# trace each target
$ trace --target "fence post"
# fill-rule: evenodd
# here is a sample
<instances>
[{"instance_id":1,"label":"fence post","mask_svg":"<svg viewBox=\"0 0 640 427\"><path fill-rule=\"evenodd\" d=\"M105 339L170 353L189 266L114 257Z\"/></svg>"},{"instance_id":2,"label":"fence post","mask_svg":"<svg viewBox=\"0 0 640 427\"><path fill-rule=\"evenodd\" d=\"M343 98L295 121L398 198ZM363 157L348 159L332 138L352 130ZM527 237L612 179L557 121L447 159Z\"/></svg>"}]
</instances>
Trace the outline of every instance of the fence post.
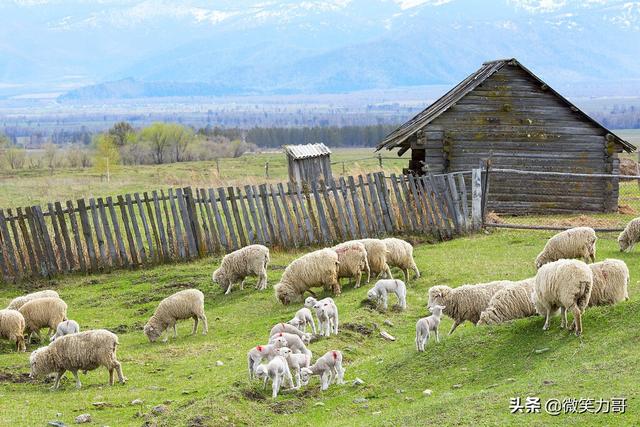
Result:
<instances>
[{"instance_id":1,"label":"fence post","mask_svg":"<svg viewBox=\"0 0 640 427\"><path fill-rule=\"evenodd\" d=\"M472 170L472 225L474 230L480 229L482 225L482 200L483 196L482 191L482 170L479 168Z\"/></svg>"}]
</instances>

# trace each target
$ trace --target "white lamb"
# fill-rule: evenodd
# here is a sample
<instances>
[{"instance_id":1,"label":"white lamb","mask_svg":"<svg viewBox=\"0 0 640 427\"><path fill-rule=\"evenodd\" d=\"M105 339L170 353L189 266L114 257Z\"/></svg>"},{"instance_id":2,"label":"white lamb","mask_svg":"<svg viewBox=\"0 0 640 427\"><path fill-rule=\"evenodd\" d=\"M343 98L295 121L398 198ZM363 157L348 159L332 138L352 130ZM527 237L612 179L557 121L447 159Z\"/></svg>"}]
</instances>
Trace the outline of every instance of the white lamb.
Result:
<instances>
[{"instance_id":1,"label":"white lamb","mask_svg":"<svg viewBox=\"0 0 640 427\"><path fill-rule=\"evenodd\" d=\"M594 230L589 227L576 227L558 233L550 238L547 242L543 250L536 258L536 268L540 268L544 264L561 259L569 259L578 258L584 260L584 262L595 262L596 248L596 244L597 238Z\"/></svg>"},{"instance_id":2,"label":"white lamb","mask_svg":"<svg viewBox=\"0 0 640 427\"><path fill-rule=\"evenodd\" d=\"M296 327L288 323L278 323L272 328L269 334L269 338L279 333L284 332L297 335L306 343L309 343L311 339L311 334L303 332Z\"/></svg>"},{"instance_id":3,"label":"white lamb","mask_svg":"<svg viewBox=\"0 0 640 427\"><path fill-rule=\"evenodd\" d=\"M272 398L276 399L285 377L288 381L290 388L294 388L293 379L287 362L282 356L276 356L265 365L260 365L256 370L256 374L257 378L264 379L264 386L266 389L267 380L271 378L272 384Z\"/></svg>"},{"instance_id":4,"label":"white lamb","mask_svg":"<svg viewBox=\"0 0 640 427\"><path fill-rule=\"evenodd\" d=\"M80 332L80 326L76 321L72 320L66 320L59 323L56 329L56 333L50 338L50 341L53 341L63 336L71 334Z\"/></svg>"},{"instance_id":5,"label":"white lamb","mask_svg":"<svg viewBox=\"0 0 640 427\"><path fill-rule=\"evenodd\" d=\"M366 271L368 283L370 276L370 270L367 258L367 252L363 243L359 241L348 241L332 247L338 255L338 260L340 263L338 271L338 278L348 277L350 281L355 278L355 288L360 287L362 273Z\"/></svg>"},{"instance_id":6,"label":"white lamb","mask_svg":"<svg viewBox=\"0 0 640 427\"><path fill-rule=\"evenodd\" d=\"M312 365L301 369L301 379L302 385L307 385L312 375L316 375L320 376L321 384L321 390L323 391L327 389L331 383L344 384L344 376L345 370L342 366L343 357L341 351L333 350L327 352Z\"/></svg>"},{"instance_id":7,"label":"white lamb","mask_svg":"<svg viewBox=\"0 0 640 427\"><path fill-rule=\"evenodd\" d=\"M316 328L312 313L308 308L304 307L302 309L298 310L292 319L287 322L289 324L297 328L302 332L306 332L307 325L310 325L314 335L316 332Z\"/></svg>"},{"instance_id":8,"label":"white lamb","mask_svg":"<svg viewBox=\"0 0 640 427\"><path fill-rule=\"evenodd\" d=\"M417 351L421 352L425 352L425 346L428 342L431 332L435 332L436 342L439 343L439 336L438 329L443 313L444 306L436 305L430 308L431 315L430 316L419 319L416 324L416 337L415 339Z\"/></svg>"},{"instance_id":9,"label":"white lamb","mask_svg":"<svg viewBox=\"0 0 640 427\"><path fill-rule=\"evenodd\" d=\"M51 297L55 298L59 298L59 294L53 290L43 290L14 298L7 307L7 309L19 310L24 304L35 299Z\"/></svg>"},{"instance_id":10,"label":"white lamb","mask_svg":"<svg viewBox=\"0 0 640 427\"><path fill-rule=\"evenodd\" d=\"M415 275L414 278L417 279L420 277L420 273L413 257L413 247L409 242L396 238L387 238L382 240L388 250L387 257L387 264L391 267L396 267L402 270L406 284L409 283L409 270L413 271Z\"/></svg>"},{"instance_id":11,"label":"white lamb","mask_svg":"<svg viewBox=\"0 0 640 427\"><path fill-rule=\"evenodd\" d=\"M640 239L640 217L635 218L628 223L620 234L617 240L621 251L630 252L634 247Z\"/></svg>"},{"instance_id":12,"label":"white lamb","mask_svg":"<svg viewBox=\"0 0 640 427\"><path fill-rule=\"evenodd\" d=\"M247 356L249 375L250 380L253 379L256 370L263 359L267 359L269 361L277 356L277 350L281 347L286 346L287 342L285 338L279 337L271 343L264 345L259 345L249 350Z\"/></svg>"},{"instance_id":13,"label":"white lamb","mask_svg":"<svg viewBox=\"0 0 640 427\"><path fill-rule=\"evenodd\" d=\"M379 239L369 238L358 240L364 244L367 254L367 259L372 277L377 277L375 278L382 276L386 278L393 278L387 260L389 251L383 241Z\"/></svg>"},{"instance_id":14,"label":"white lamb","mask_svg":"<svg viewBox=\"0 0 640 427\"><path fill-rule=\"evenodd\" d=\"M269 338L269 343L275 343L276 340L281 338L286 340L285 346L289 348L292 352L297 353L301 353L306 355L311 359L311 351L309 351L302 339L298 335L282 332L274 335Z\"/></svg>"},{"instance_id":15,"label":"white lamb","mask_svg":"<svg viewBox=\"0 0 640 427\"><path fill-rule=\"evenodd\" d=\"M305 305L313 304L312 306L315 311L319 323L318 328L321 336L330 336L331 332L338 335L339 318L337 306L332 298L325 298L319 301L312 297L308 297L305 301Z\"/></svg>"},{"instance_id":16,"label":"white lamb","mask_svg":"<svg viewBox=\"0 0 640 427\"><path fill-rule=\"evenodd\" d=\"M173 328L174 338L177 338L177 329L176 325L177 321L190 318L194 318L194 326L192 332L192 336L196 333L199 319L203 322L202 334L206 335L208 331L208 325L206 316L204 310L204 294L200 291L196 289L188 289L177 292L161 301L152 316L144 327L144 333L152 343L162 335L164 331ZM163 341L165 343L168 339L168 331Z\"/></svg>"},{"instance_id":17,"label":"white lamb","mask_svg":"<svg viewBox=\"0 0 640 427\"><path fill-rule=\"evenodd\" d=\"M331 249L326 248L309 253L298 258L288 265L283 274L279 283L274 286L275 294L279 301L286 305L302 299L304 293L314 287L322 287L333 290L334 295L339 295L341 291L338 279L338 273L339 263L337 253Z\"/></svg>"},{"instance_id":18,"label":"white lamb","mask_svg":"<svg viewBox=\"0 0 640 427\"><path fill-rule=\"evenodd\" d=\"M379 305L382 304L383 310L387 310L388 302L388 294L392 293L397 296L399 305L402 310L406 309L406 286L403 281L396 279L382 279L377 282L374 287L369 290L367 294L368 299Z\"/></svg>"},{"instance_id":19,"label":"white lamb","mask_svg":"<svg viewBox=\"0 0 640 427\"><path fill-rule=\"evenodd\" d=\"M295 372L296 380L296 389L301 388L301 377L300 373L302 368L310 366L311 362L311 354L302 354L294 353L287 347L282 347L277 351L280 356L284 357L288 364L289 368Z\"/></svg>"},{"instance_id":20,"label":"white lamb","mask_svg":"<svg viewBox=\"0 0 640 427\"><path fill-rule=\"evenodd\" d=\"M236 283L240 282L240 289L243 290L244 281L246 277L258 276L258 281L256 285L256 289L264 291L267 287L267 266L270 260L269 249L262 245L254 244L242 248L228 254L224 257L219 268L214 271L212 275L213 282L219 284L221 288L225 291L225 295L230 293L232 286Z\"/></svg>"}]
</instances>

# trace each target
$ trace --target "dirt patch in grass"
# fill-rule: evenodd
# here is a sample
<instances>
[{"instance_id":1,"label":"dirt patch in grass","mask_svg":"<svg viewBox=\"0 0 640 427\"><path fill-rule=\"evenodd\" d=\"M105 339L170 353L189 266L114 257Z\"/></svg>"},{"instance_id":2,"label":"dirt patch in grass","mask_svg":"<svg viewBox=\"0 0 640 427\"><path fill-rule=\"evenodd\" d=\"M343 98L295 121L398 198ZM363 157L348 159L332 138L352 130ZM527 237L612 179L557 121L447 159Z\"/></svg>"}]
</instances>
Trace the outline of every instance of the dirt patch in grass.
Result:
<instances>
[{"instance_id":1,"label":"dirt patch in grass","mask_svg":"<svg viewBox=\"0 0 640 427\"><path fill-rule=\"evenodd\" d=\"M356 332L362 335L366 336L370 336L374 333L376 329L375 325L371 324L367 324L357 323L346 322L341 325L343 329L345 329Z\"/></svg>"},{"instance_id":2,"label":"dirt patch in grass","mask_svg":"<svg viewBox=\"0 0 640 427\"><path fill-rule=\"evenodd\" d=\"M212 417L199 415L192 418L187 421L187 427L202 427L212 425L210 422Z\"/></svg>"},{"instance_id":3,"label":"dirt patch in grass","mask_svg":"<svg viewBox=\"0 0 640 427\"><path fill-rule=\"evenodd\" d=\"M128 325L122 324L117 326L113 328L106 328L110 331L116 334L124 334L130 332L140 331L142 330L144 325L143 324L139 322L135 322L134 324Z\"/></svg>"},{"instance_id":4,"label":"dirt patch in grass","mask_svg":"<svg viewBox=\"0 0 640 427\"><path fill-rule=\"evenodd\" d=\"M637 213L637 211L635 209L628 205L619 205L618 208L618 213L625 215L636 215Z\"/></svg>"},{"instance_id":5,"label":"dirt patch in grass","mask_svg":"<svg viewBox=\"0 0 640 427\"><path fill-rule=\"evenodd\" d=\"M584 226L596 228L603 228L614 227L618 225L618 221L609 219L601 218L596 218L586 215L578 215L578 216L561 219L554 220L550 219L551 220L544 225L558 226L575 227L580 226Z\"/></svg>"},{"instance_id":6,"label":"dirt patch in grass","mask_svg":"<svg viewBox=\"0 0 640 427\"><path fill-rule=\"evenodd\" d=\"M162 286L161 289L188 289L197 287L195 282L188 281L190 282L180 282L170 283Z\"/></svg>"},{"instance_id":7,"label":"dirt patch in grass","mask_svg":"<svg viewBox=\"0 0 640 427\"><path fill-rule=\"evenodd\" d=\"M31 380L28 373L18 373L0 372L0 383L24 383L31 382Z\"/></svg>"},{"instance_id":8,"label":"dirt patch in grass","mask_svg":"<svg viewBox=\"0 0 640 427\"><path fill-rule=\"evenodd\" d=\"M263 394L257 390L251 388L240 390L244 398L248 400L255 401L262 401L266 400Z\"/></svg>"},{"instance_id":9,"label":"dirt patch in grass","mask_svg":"<svg viewBox=\"0 0 640 427\"><path fill-rule=\"evenodd\" d=\"M270 405L272 411L277 414L291 414L299 412L304 406L304 401L297 399L293 400L286 400L275 402Z\"/></svg>"}]
</instances>

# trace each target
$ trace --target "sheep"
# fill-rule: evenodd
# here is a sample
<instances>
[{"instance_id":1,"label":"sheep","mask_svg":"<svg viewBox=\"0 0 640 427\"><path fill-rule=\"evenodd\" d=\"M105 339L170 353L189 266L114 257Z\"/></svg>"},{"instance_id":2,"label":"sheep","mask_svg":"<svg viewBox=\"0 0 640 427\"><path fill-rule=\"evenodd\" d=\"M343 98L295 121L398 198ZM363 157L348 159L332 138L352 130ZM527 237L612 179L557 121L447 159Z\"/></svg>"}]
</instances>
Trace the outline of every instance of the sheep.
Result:
<instances>
[{"instance_id":1,"label":"sheep","mask_svg":"<svg viewBox=\"0 0 640 427\"><path fill-rule=\"evenodd\" d=\"M367 252L367 259L371 274L377 277L384 273L384 277L389 278L393 278L388 263L387 265L388 250L383 241L378 239L362 239L358 241L363 243ZM369 283L370 279L366 281Z\"/></svg>"},{"instance_id":2,"label":"sheep","mask_svg":"<svg viewBox=\"0 0 640 427\"><path fill-rule=\"evenodd\" d=\"M304 307L302 309L298 310L292 319L287 322L289 324L297 328L303 332L306 332L306 328L309 323L310 326L314 335L316 332L316 326L311 312L308 308Z\"/></svg>"},{"instance_id":3,"label":"sheep","mask_svg":"<svg viewBox=\"0 0 640 427\"><path fill-rule=\"evenodd\" d=\"M377 282L374 287L369 290L367 294L368 299L378 304L382 303L383 310L387 310L388 302L388 293L392 293L396 294L400 306L402 310L406 309L406 286L403 281L396 279L382 279Z\"/></svg>"},{"instance_id":4,"label":"sheep","mask_svg":"<svg viewBox=\"0 0 640 427\"><path fill-rule=\"evenodd\" d=\"M304 341L297 335L284 332L280 332L270 337L269 342L270 344L275 343L275 341L281 338L286 339L286 345L292 352L297 353L301 353L309 356L309 360L311 357L311 351L308 350Z\"/></svg>"},{"instance_id":5,"label":"sheep","mask_svg":"<svg viewBox=\"0 0 640 427\"><path fill-rule=\"evenodd\" d=\"M443 313L454 320L452 327L447 335L451 335L459 325L467 321L477 324L483 310L485 310L494 294L513 282L509 281L496 281L474 285L464 285L454 288L443 285L434 286L429 289L429 297L428 306L441 305L446 307L443 311Z\"/></svg>"},{"instance_id":6,"label":"sheep","mask_svg":"<svg viewBox=\"0 0 640 427\"><path fill-rule=\"evenodd\" d=\"M294 388L293 379L287 362L282 356L275 356L268 364L259 366L256 370L256 376L259 378L264 378L264 386L266 389L267 380L271 378L272 384L272 398L276 398L279 392L281 386L285 378L288 380L290 388Z\"/></svg>"},{"instance_id":7,"label":"sheep","mask_svg":"<svg viewBox=\"0 0 640 427\"><path fill-rule=\"evenodd\" d=\"M330 287L336 296L340 294L340 285L338 281L338 275L339 263L337 253L331 249L326 248L309 253L298 258L288 265L283 274L279 283L274 286L276 296L280 302L286 305L301 299L305 291L317 286Z\"/></svg>"},{"instance_id":8,"label":"sheep","mask_svg":"<svg viewBox=\"0 0 640 427\"><path fill-rule=\"evenodd\" d=\"M49 335L55 330L60 322L67 319L67 305L62 299L55 297L46 297L31 300L24 304L18 311L24 316L25 322L25 329L29 337L27 342L31 343L31 334L35 333L40 340L40 328L49 327Z\"/></svg>"},{"instance_id":9,"label":"sheep","mask_svg":"<svg viewBox=\"0 0 640 427\"><path fill-rule=\"evenodd\" d=\"M103 329L98 329L67 335L55 340L46 347L41 347L30 354L31 378L52 373L57 373L52 389L58 389L61 378L67 370L72 372L76 381L76 388L80 389L81 383L78 377L78 370L89 371L104 365L109 371L109 384L114 385L114 370L116 370L120 384L124 384L126 379L123 375L121 366L116 357L116 349L119 342L117 336L111 332Z\"/></svg>"},{"instance_id":10,"label":"sheep","mask_svg":"<svg viewBox=\"0 0 640 427\"><path fill-rule=\"evenodd\" d=\"M212 273L212 277L213 283L217 283L225 291L225 295L230 294L233 284L240 282L240 288L242 291L245 278L251 276L256 276L259 278L255 289L264 290L267 288L267 266L270 260L269 249L263 245L253 244L230 253L224 257L219 268Z\"/></svg>"},{"instance_id":11,"label":"sheep","mask_svg":"<svg viewBox=\"0 0 640 427\"><path fill-rule=\"evenodd\" d=\"M588 306L612 305L629 299L627 286L629 282L629 271L624 261L615 259L607 259L603 261L589 265L593 275L593 285L589 299Z\"/></svg>"},{"instance_id":12,"label":"sheep","mask_svg":"<svg viewBox=\"0 0 640 427\"><path fill-rule=\"evenodd\" d=\"M144 333L148 338L150 342L154 342L161 336L163 332L169 328L173 327L174 338L177 338L177 330L176 321L190 318L194 318L194 323L192 335L196 334L199 319L203 322L202 334L206 335L208 331L208 324L204 309L204 294L200 291L196 289L188 289L177 292L161 301L153 314L143 328ZM167 332L163 342L167 342L169 333Z\"/></svg>"},{"instance_id":13,"label":"sheep","mask_svg":"<svg viewBox=\"0 0 640 427\"><path fill-rule=\"evenodd\" d=\"M415 340L417 351L421 352L425 352L425 346L428 342L432 330L435 334L436 342L439 343L439 335L438 330L442 315L442 311L447 307L439 305L436 305L430 308L431 314L430 316L419 319L416 324L416 336Z\"/></svg>"},{"instance_id":14,"label":"sheep","mask_svg":"<svg viewBox=\"0 0 640 427\"><path fill-rule=\"evenodd\" d=\"M49 341L54 341L54 340L63 336L71 334L80 332L80 328L78 323L73 320L66 320L59 323L56 329L56 334L51 337Z\"/></svg>"},{"instance_id":15,"label":"sheep","mask_svg":"<svg viewBox=\"0 0 640 427\"><path fill-rule=\"evenodd\" d=\"M535 263L537 269L547 263L562 259L582 258L586 263L595 262L596 248L596 244L597 238L594 230L589 227L576 227L558 233L550 238L542 251L537 257Z\"/></svg>"},{"instance_id":16,"label":"sheep","mask_svg":"<svg viewBox=\"0 0 640 427\"><path fill-rule=\"evenodd\" d=\"M536 309L530 297L535 285L535 276L506 286L494 294L485 310L481 314L477 325L489 325L502 323L508 321L532 316L536 315Z\"/></svg>"},{"instance_id":17,"label":"sheep","mask_svg":"<svg viewBox=\"0 0 640 427\"><path fill-rule=\"evenodd\" d=\"M399 268L403 271L405 282L409 283L409 268L415 273L414 279L420 278L420 273L413 257L413 247L410 243L398 238L386 238L381 241L383 241L388 251L387 256L387 264L391 267L395 267Z\"/></svg>"},{"instance_id":18,"label":"sheep","mask_svg":"<svg viewBox=\"0 0 640 427\"><path fill-rule=\"evenodd\" d=\"M300 354L294 353L287 347L281 347L278 351L279 355L285 358L290 370L294 370L296 377L296 384L295 388L298 389L301 387L301 379L300 372L302 368L310 366L311 358L311 354Z\"/></svg>"},{"instance_id":19,"label":"sheep","mask_svg":"<svg viewBox=\"0 0 640 427\"><path fill-rule=\"evenodd\" d=\"M264 345L259 345L250 349L247 353L248 368L249 374L249 379L252 380L261 361L264 359L270 360L277 356L277 349L281 347L286 346L287 342L285 338L281 337L277 337L272 343Z\"/></svg>"},{"instance_id":20,"label":"sheep","mask_svg":"<svg viewBox=\"0 0 640 427\"><path fill-rule=\"evenodd\" d=\"M277 323L271 330L269 334L269 338L279 333L284 332L298 335L304 342L308 343L311 339L311 335L298 329L298 328L288 323Z\"/></svg>"},{"instance_id":21,"label":"sheep","mask_svg":"<svg viewBox=\"0 0 640 427\"><path fill-rule=\"evenodd\" d=\"M563 259L543 265L536 274L534 290L531 297L538 312L545 317L544 330L548 330L551 316L559 307L561 314L561 328L567 327L567 311L572 311L574 315L575 335L579 336L582 332L581 316L588 304L593 284L593 274L590 268L583 261Z\"/></svg>"},{"instance_id":22,"label":"sheep","mask_svg":"<svg viewBox=\"0 0 640 427\"><path fill-rule=\"evenodd\" d=\"M338 334L339 319L337 306L332 298L326 298L322 300L318 301L309 296L305 302L305 304L315 301L313 307L316 312L316 316L318 319L319 324L318 326L321 336L330 336L331 332Z\"/></svg>"},{"instance_id":23,"label":"sheep","mask_svg":"<svg viewBox=\"0 0 640 427\"><path fill-rule=\"evenodd\" d=\"M11 309L0 310L0 338L4 338L16 343L16 351L20 352L22 351L26 351L26 346L24 338L25 320L23 316L19 311Z\"/></svg>"},{"instance_id":24,"label":"sheep","mask_svg":"<svg viewBox=\"0 0 640 427\"><path fill-rule=\"evenodd\" d=\"M640 239L640 217L633 219L626 225L624 229L619 235L617 239L621 252L629 252L633 249L636 244Z\"/></svg>"},{"instance_id":25,"label":"sheep","mask_svg":"<svg viewBox=\"0 0 640 427\"><path fill-rule=\"evenodd\" d=\"M19 310L24 304L32 300L41 298L52 297L59 298L59 294L53 290L43 290L14 298L7 307L7 309Z\"/></svg>"},{"instance_id":26,"label":"sheep","mask_svg":"<svg viewBox=\"0 0 640 427\"><path fill-rule=\"evenodd\" d=\"M345 370L342 366L343 357L341 351L333 350L327 352L321 357L311 366L302 368L300 373L302 385L306 386L313 375L319 375L321 380L321 390L323 391L327 389L331 383L335 381L338 384L344 384L344 376Z\"/></svg>"},{"instance_id":27,"label":"sheep","mask_svg":"<svg viewBox=\"0 0 640 427\"><path fill-rule=\"evenodd\" d=\"M361 283L361 277L363 272L366 271L367 275L367 284L370 279L370 270L367 258L367 252L363 243L356 241L348 241L332 247L338 255L338 260L340 263L338 271L338 278L347 277L351 279L355 277L355 288L359 288Z\"/></svg>"},{"instance_id":28,"label":"sheep","mask_svg":"<svg viewBox=\"0 0 640 427\"><path fill-rule=\"evenodd\" d=\"M312 307L316 313L317 318L320 312L320 309L322 305L318 305L318 303L329 303L335 307L336 315L337 320L337 307L334 300L330 297L326 297L320 300L318 300L312 296L310 296L305 299L304 306L311 309ZM323 324L318 317L318 330L322 330Z\"/></svg>"}]
</instances>

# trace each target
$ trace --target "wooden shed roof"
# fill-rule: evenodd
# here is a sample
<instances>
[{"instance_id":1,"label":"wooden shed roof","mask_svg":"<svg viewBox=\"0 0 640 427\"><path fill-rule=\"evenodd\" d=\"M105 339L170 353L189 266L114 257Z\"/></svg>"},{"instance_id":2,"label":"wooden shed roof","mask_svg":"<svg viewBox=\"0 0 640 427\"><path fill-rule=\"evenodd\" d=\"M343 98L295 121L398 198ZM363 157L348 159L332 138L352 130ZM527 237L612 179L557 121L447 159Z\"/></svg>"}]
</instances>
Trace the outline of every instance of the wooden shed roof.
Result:
<instances>
[{"instance_id":1,"label":"wooden shed roof","mask_svg":"<svg viewBox=\"0 0 640 427\"><path fill-rule=\"evenodd\" d=\"M287 145L283 146L285 153L290 157L294 159L303 159L307 158L318 157L331 154L330 150L327 146L322 143L315 143L317 144L294 145Z\"/></svg>"},{"instance_id":2,"label":"wooden shed roof","mask_svg":"<svg viewBox=\"0 0 640 427\"><path fill-rule=\"evenodd\" d=\"M543 81L514 58L486 62L476 71L470 75L421 112L389 134L376 146L376 151L386 148L391 149L401 146L417 131L435 119L487 79L506 65L518 66L541 84L546 86L548 90L574 111L580 114L588 121L612 135L615 142L620 144L628 152L636 151L636 147L613 133L581 110L567 99L550 87Z\"/></svg>"}]
</instances>

